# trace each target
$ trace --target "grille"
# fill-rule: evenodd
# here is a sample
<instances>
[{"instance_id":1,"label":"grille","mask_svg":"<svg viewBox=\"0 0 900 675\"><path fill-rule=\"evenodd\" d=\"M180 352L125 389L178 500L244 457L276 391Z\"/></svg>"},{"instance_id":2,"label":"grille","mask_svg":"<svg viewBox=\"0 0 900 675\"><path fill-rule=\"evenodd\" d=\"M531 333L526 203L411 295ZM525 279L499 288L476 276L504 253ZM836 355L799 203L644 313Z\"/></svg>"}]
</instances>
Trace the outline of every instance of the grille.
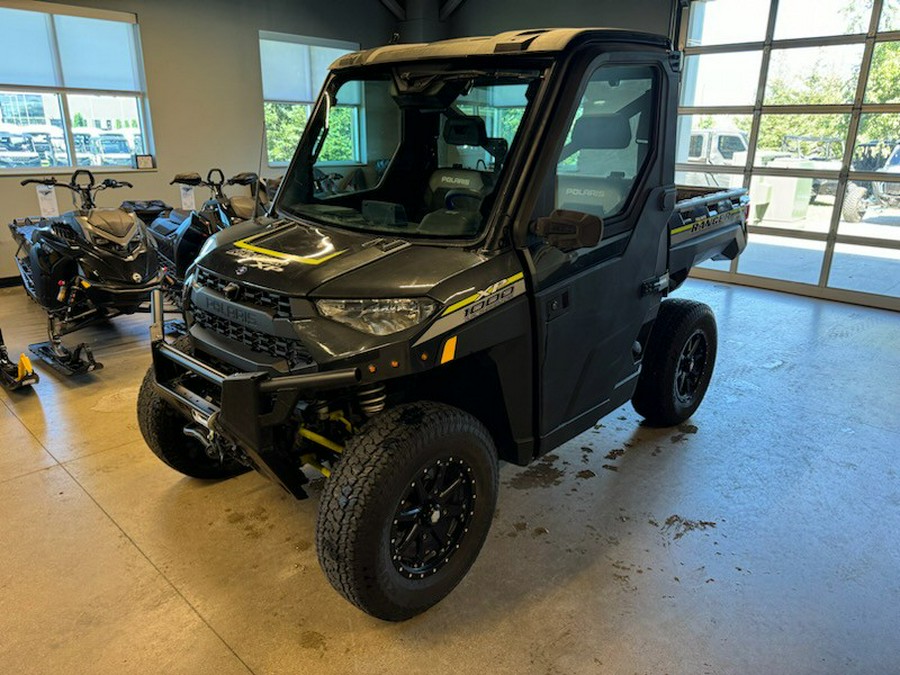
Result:
<instances>
[{"instance_id":1,"label":"grille","mask_svg":"<svg viewBox=\"0 0 900 675\"><path fill-rule=\"evenodd\" d=\"M194 308L192 314L195 323L200 326L222 336L243 344L255 352L267 354L273 357L286 359L290 367L294 368L312 363L313 359L301 341L278 337L250 329L237 323L201 310Z\"/></svg>"},{"instance_id":2,"label":"grille","mask_svg":"<svg viewBox=\"0 0 900 675\"><path fill-rule=\"evenodd\" d=\"M275 318L290 318L291 313L289 296L278 293L255 288L242 284L238 284L239 289L236 294L229 296L229 299L272 311ZM215 290L221 293L227 285L235 283L200 268L197 277L198 282L202 285Z\"/></svg>"},{"instance_id":3,"label":"grille","mask_svg":"<svg viewBox=\"0 0 900 675\"><path fill-rule=\"evenodd\" d=\"M900 183L893 183L887 182L883 184L883 190L885 194L893 196L900 196Z\"/></svg>"}]
</instances>

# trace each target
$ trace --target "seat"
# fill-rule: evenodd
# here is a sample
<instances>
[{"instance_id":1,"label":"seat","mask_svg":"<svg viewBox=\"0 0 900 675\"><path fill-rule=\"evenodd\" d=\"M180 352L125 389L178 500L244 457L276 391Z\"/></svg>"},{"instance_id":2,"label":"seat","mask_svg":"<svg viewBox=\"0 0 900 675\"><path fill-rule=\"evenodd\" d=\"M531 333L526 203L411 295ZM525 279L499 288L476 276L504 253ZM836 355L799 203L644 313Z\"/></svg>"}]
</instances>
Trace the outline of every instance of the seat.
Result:
<instances>
[{"instance_id":1,"label":"seat","mask_svg":"<svg viewBox=\"0 0 900 675\"><path fill-rule=\"evenodd\" d=\"M167 215L156 218L151 224L148 229L155 238L172 236L190 215L190 211L173 208Z\"/></svg>"},{"instance_id":2,"label":"seat","mask_svg":"<svg viewBox=\"0 0 900 675\"><path fill-rule=\"evenodd\" d=\"M253 217L256 209L256 201L253 197L247 196L235 196L230 198L230 204L236 218L243 220L249 219Z\"/></svg>"},{"instance_id":3,"label":"seat","mask_svg":"<svg viewBox=\"0 0 900 675\"><path fill-rule=\"evenodd\" d=\"M604 218L614 214L620 210L628 196L633 181L620 177L602 177L593 175L577 174L558 174L557 179L556 203L560 209L571 210L598 216Z\"/></svg>"},{"instance_id":4,"label":"seat","mask_svg":"<svg viewBox=\"0 0 900 675\"><path fill-rule=\"evenodd\" d=\"M633 136L629 119L622 113L595 113L580 117L574 125L570 143L563 149L560 162L578 152L576 170L571 173L561 169L557 174L556 201L558 208L588 213L602 218L618 213L627 199L637 174L639 146L633 142Z\"/></svg>"},{"instance_id":5,"label":"seat","mask_svg":"<svg viewBox=\"0 0 900 675\"><path fill-rule=\"evenodd\" d=\"M429 212L445 208L447 194L452 191L472 192L472 199L460 200L460 209L464 202L472 207L463 210L478 210L481 201L490 190L487 179L482 172L471 169L447 168L434 171L429 180L425 198L426 208Z\"/></svg>"}]
</instances>

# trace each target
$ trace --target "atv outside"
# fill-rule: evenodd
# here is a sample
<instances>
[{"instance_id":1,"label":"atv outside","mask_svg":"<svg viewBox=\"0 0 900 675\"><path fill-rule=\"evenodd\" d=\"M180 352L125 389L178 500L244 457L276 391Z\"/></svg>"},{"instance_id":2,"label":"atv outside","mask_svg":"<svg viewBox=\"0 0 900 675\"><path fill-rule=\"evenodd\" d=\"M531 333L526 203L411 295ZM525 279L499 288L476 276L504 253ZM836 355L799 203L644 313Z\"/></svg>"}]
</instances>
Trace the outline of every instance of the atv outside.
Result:
<instances>
[{"instance_id":1,"label":"atv outside","mask_svg":"<svg viewBox=\"0 0 900 675\"><path fill-rule=\"evenodd\" d=\"M629 400L651 425L676 425L694 414L708 388L716 356L716 323L709 306L683 299L662 301L703 259L734 259L746 246L746 190L679 192L673 184L679 56L662 36L607 29L521 31L422 45L399 45L346 55L335 62L268 216L236 225L208 239L185 283L184 310L188 334L171 343L163 339L162 292L153 292L152 365L140 389L139 424L150 449L175 470L199 478L226 478L254 468L302 499L307 467L327 476L317 522L318 559L332 585L354 605L383 620L404 620L424 611L450 593L472 565L487 535L498 495L498 459L525 465L580 433ZM374 158L392 157L380 179L327 196L316 188L318 154L342 132L362 141L357 148L362 171L376 177ZM331 122L344 105L354 107L355 130Z\"/></svg>"},{"instance_id":2,"label":"atv outside","mask_svg":"<svg viewBox=\"0 0 900 675\"><path fill-rule=\"evenodd\" d=\"M844 139L837 137L827 137L790 135L783 138L782 147L790 156L814 161L817 169L840 171L842 164L842 156L844 149ZM841 218L848 223L857 223L862 221L868 208L868 189L849 180L841 206ZM839 181L833 179L813 178L810 203L815 203L822 197L835 198Z\"/></svg>"}]
</instances>

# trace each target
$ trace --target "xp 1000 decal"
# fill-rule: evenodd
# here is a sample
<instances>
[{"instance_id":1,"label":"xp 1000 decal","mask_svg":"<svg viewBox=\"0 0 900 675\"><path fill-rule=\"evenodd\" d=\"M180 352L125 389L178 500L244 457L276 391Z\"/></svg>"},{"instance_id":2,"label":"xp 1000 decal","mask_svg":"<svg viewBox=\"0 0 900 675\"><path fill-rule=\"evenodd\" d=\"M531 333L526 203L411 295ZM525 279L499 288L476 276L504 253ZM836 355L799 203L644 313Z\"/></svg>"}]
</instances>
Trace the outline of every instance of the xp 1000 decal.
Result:
<instances>
[{"instance_id":1,"label":"xp 1000 decal","mask_svg":"<svg viewBox=\"0 0 900 675\"><path fill-rule=\"evenodd\" d=\"M444 309L439 318L422 336L415 344L419 344L451 330L503 304L525 292L524 274L520 272L507 278L503 279L456 302Z\"/></svg>"}]
</instances>

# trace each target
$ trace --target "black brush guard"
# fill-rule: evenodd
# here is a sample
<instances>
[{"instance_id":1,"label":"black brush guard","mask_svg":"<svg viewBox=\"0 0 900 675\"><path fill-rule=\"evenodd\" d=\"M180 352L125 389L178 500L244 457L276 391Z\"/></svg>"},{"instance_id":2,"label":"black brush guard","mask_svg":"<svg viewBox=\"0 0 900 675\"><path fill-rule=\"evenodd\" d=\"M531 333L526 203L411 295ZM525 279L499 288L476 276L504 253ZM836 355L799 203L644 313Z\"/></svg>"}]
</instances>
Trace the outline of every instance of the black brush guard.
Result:
<instances>
[{"instance_id":1,"label":"black brush guard","mask_svg":"<svg viewBox=\"0 0 900 675\"><path fill-rule=\"evenodd\" d=\"M360 380L359 369L352 368L296 375L274 376L264 372L245 372L226 375L193 356L178 350L163 340L164 329L162 292L158 289L151 292L151 347L155 382L160 393L165 399L183 411L188 418L240 447L252 461L256 469L298 497L306 496L302 488L305 479L297 464L276 448L276 429L287 421L300 400L315 400L321 392L352 386ZM218 402L213 402L188 388L182 381L188 374L201 378L219 390Z\"/></svg>"}]
</instances>

